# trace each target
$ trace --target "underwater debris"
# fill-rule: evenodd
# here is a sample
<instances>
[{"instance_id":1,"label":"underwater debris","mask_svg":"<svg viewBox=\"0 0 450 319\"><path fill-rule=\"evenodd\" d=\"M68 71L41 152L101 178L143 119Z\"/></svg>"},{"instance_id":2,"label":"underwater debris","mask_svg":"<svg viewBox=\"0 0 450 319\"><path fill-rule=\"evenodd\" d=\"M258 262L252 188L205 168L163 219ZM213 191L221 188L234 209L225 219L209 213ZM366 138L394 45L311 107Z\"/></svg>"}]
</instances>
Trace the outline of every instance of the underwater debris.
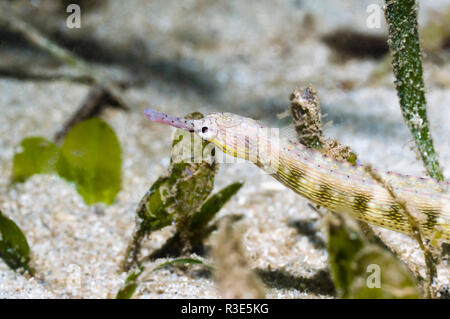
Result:
<instances>
[{"instance_id":1,"label":"underwater debris","mask_svg":"<svg viewBox=\"0 0 450 319\"><path fill-rule=\"evenodd\" d=\"M233 227L230 221L224 221L221 226L216 238L216 243L212 255L215 262L215 268L214 277L221 295L225 298L242 299L258 299L265 298L265 291L264 286L261 280L251 269L248 263L242 244L242 239L240 235Z\"/></svg>"}]
</instances>

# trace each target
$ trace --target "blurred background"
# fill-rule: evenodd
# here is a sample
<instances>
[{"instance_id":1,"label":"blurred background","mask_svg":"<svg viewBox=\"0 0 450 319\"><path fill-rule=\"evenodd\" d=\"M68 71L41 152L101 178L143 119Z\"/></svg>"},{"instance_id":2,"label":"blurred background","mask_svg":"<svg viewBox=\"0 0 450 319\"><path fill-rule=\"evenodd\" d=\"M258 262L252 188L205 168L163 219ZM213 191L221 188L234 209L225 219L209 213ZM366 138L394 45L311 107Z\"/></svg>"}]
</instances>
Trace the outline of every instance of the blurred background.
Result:
<instances>
[{"instance_id":1,"label":"blurred background","mask_svg":"<svg viewBox=\"0 0 450 319\"><path fill-rule=\"evenodd\" d=\"M331 107L339 102L328 99L326 90L347 91L373 86L390 87L392 78L389 68L382 68L388 53L386 24L382 10L383 1L366 0L324 1L291 0L261 1L206 0L166 1L127 1L101 0L87 1L17 0L7 2L14 12L58 43L89 62L96 68L102 69L117 81L123 82L133 89L158 88L158 96L145 101L157 105L162 97L176 99L169 104L187 105L188 109L208 108L212 110L233 111L256 117L271 116L285 109L287 98L294 87L310 83L322 92L325 111L335 116ZM420 22L427 62L427 88L449 87L448 64L450 45L450 2L445 0L420 2ZM35 76L54 76L71 72L66 67L30 45L22 38L2 27L0 35L0 77ZM72 12L65 12L70 3L78 4L81 10L81 27L68 28L67 21Z\"/></svg>"}]
</instances>

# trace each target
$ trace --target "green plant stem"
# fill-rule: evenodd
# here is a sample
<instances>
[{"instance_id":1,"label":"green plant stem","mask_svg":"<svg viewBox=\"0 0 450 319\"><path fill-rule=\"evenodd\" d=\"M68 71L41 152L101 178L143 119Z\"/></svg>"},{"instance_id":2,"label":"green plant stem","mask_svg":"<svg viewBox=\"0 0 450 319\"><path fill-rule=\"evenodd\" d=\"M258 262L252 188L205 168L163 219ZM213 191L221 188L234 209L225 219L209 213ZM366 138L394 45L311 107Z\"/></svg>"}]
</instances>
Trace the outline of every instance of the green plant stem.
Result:
<instances>
[{"instance_id":1,"label":"green plant stem","mask_svg":"<svg viewBox=\"0 0 450 319\"><path fill-rule=\"evenodd\" d=\"M437 155L435 151L427 117L425 93L423 78L423 73L420 44L419 40L417 16L417 5L415 0L385 0L386 6L385 14L388 25L389 33L389 39L388 41L393 58L392 63L393 69L396 79L395 83L402 113L410 131L413 136L422 160L427 171L430 176L440 181L444 180L442 169L439 164Z\"/></svg>"}]
</instances>

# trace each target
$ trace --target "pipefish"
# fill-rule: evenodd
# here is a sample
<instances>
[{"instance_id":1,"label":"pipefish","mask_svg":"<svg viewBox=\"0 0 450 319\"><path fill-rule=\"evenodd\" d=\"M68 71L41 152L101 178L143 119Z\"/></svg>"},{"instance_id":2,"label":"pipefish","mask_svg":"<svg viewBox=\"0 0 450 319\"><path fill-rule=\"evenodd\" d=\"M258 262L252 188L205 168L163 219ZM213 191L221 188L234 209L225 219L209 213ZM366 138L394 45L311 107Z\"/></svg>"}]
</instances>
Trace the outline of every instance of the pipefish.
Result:
<instances>
[{"instance_id":1,"label":"pipefish","mask_svg":"<svg viewBox=\"0 0 450 319\"><path fill-rule=\"evenodd\" d=\"M246 159L270 174L281 183L303 197L332 211L349 215L366 222L412 236L411 225L402 208L383 185L374 180L362 165L354 165L344 162L339 162L299 143L292 139L281 137L254 119L249 118L230 113L211 113L199 120L193 120L175 117L147 108L144 113L151 121L165 124L195 133L201 138L214 144L225 153L234 157ZM376 171L383 180L389 183L397 196L407 203L408 209L418 222L423 236L428 239L440 238L446 242L450 242L450 183L437 181L430 178L415 177L391 172Z\"/></svg>"}]
</instances>

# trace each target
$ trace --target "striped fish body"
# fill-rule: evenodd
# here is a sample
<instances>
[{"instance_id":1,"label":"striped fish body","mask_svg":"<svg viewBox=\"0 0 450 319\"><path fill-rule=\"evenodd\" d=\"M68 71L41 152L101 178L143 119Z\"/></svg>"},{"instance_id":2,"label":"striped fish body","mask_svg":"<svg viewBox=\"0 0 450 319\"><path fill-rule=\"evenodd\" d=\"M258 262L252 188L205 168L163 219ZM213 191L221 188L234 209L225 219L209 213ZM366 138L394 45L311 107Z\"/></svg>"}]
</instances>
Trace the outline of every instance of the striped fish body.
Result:
<instances>
[{"instance_id":1,"label":"striped fish body","mask_svg":"<svg viewBox=\"0 0 450 319\"><path fill-rule=\"evenodd\" d=\"M253 119L237 117L233 114L215 113L212 118L219 117L214 122L218 131L216 137L210 141L231 156L243 158L250 161L270 174L281 183L312 202L335 212L348 214L357 219L382 227L411 235L412 229L407 217L398 203L394 200L385 187L373 179L363 166L336 161L323 155L318 151L308 148L297 142L279 136L276 130L266 128ZM450 242L450 196L448 183L441 183L429 178L422 178L375 170L383 180L391 185L397 197L405 201L410 212L420 225L422 233L428 239L442 238L445 242Z\"/></svg>"},{"instance_id":2,"label":"striped fish body","mask_svg":"<svg viewBox=\"0 0 450 319\"><path fill-rule=\"evenodd\" d=\"M411 235L412 231L411 226L405 213L398 203L394 200L385 187L377 182L366 172L362 166L353 166L349 164L337 162L323 156L319 153L305 148L287 145L282 152L277 171L273 176L279 181L297 193L315 203L323 206L333 211L348 214L360 220L379 226ZM450 241L450 195L445 189L449 187L444 183L439 183L432 179L419 178L388 172L377 172L384 180L391 185L397 197L405 201L410 212L418 222L425 237L429 239L441 238L445 241Z\"/></svg>"}]
</instances>

